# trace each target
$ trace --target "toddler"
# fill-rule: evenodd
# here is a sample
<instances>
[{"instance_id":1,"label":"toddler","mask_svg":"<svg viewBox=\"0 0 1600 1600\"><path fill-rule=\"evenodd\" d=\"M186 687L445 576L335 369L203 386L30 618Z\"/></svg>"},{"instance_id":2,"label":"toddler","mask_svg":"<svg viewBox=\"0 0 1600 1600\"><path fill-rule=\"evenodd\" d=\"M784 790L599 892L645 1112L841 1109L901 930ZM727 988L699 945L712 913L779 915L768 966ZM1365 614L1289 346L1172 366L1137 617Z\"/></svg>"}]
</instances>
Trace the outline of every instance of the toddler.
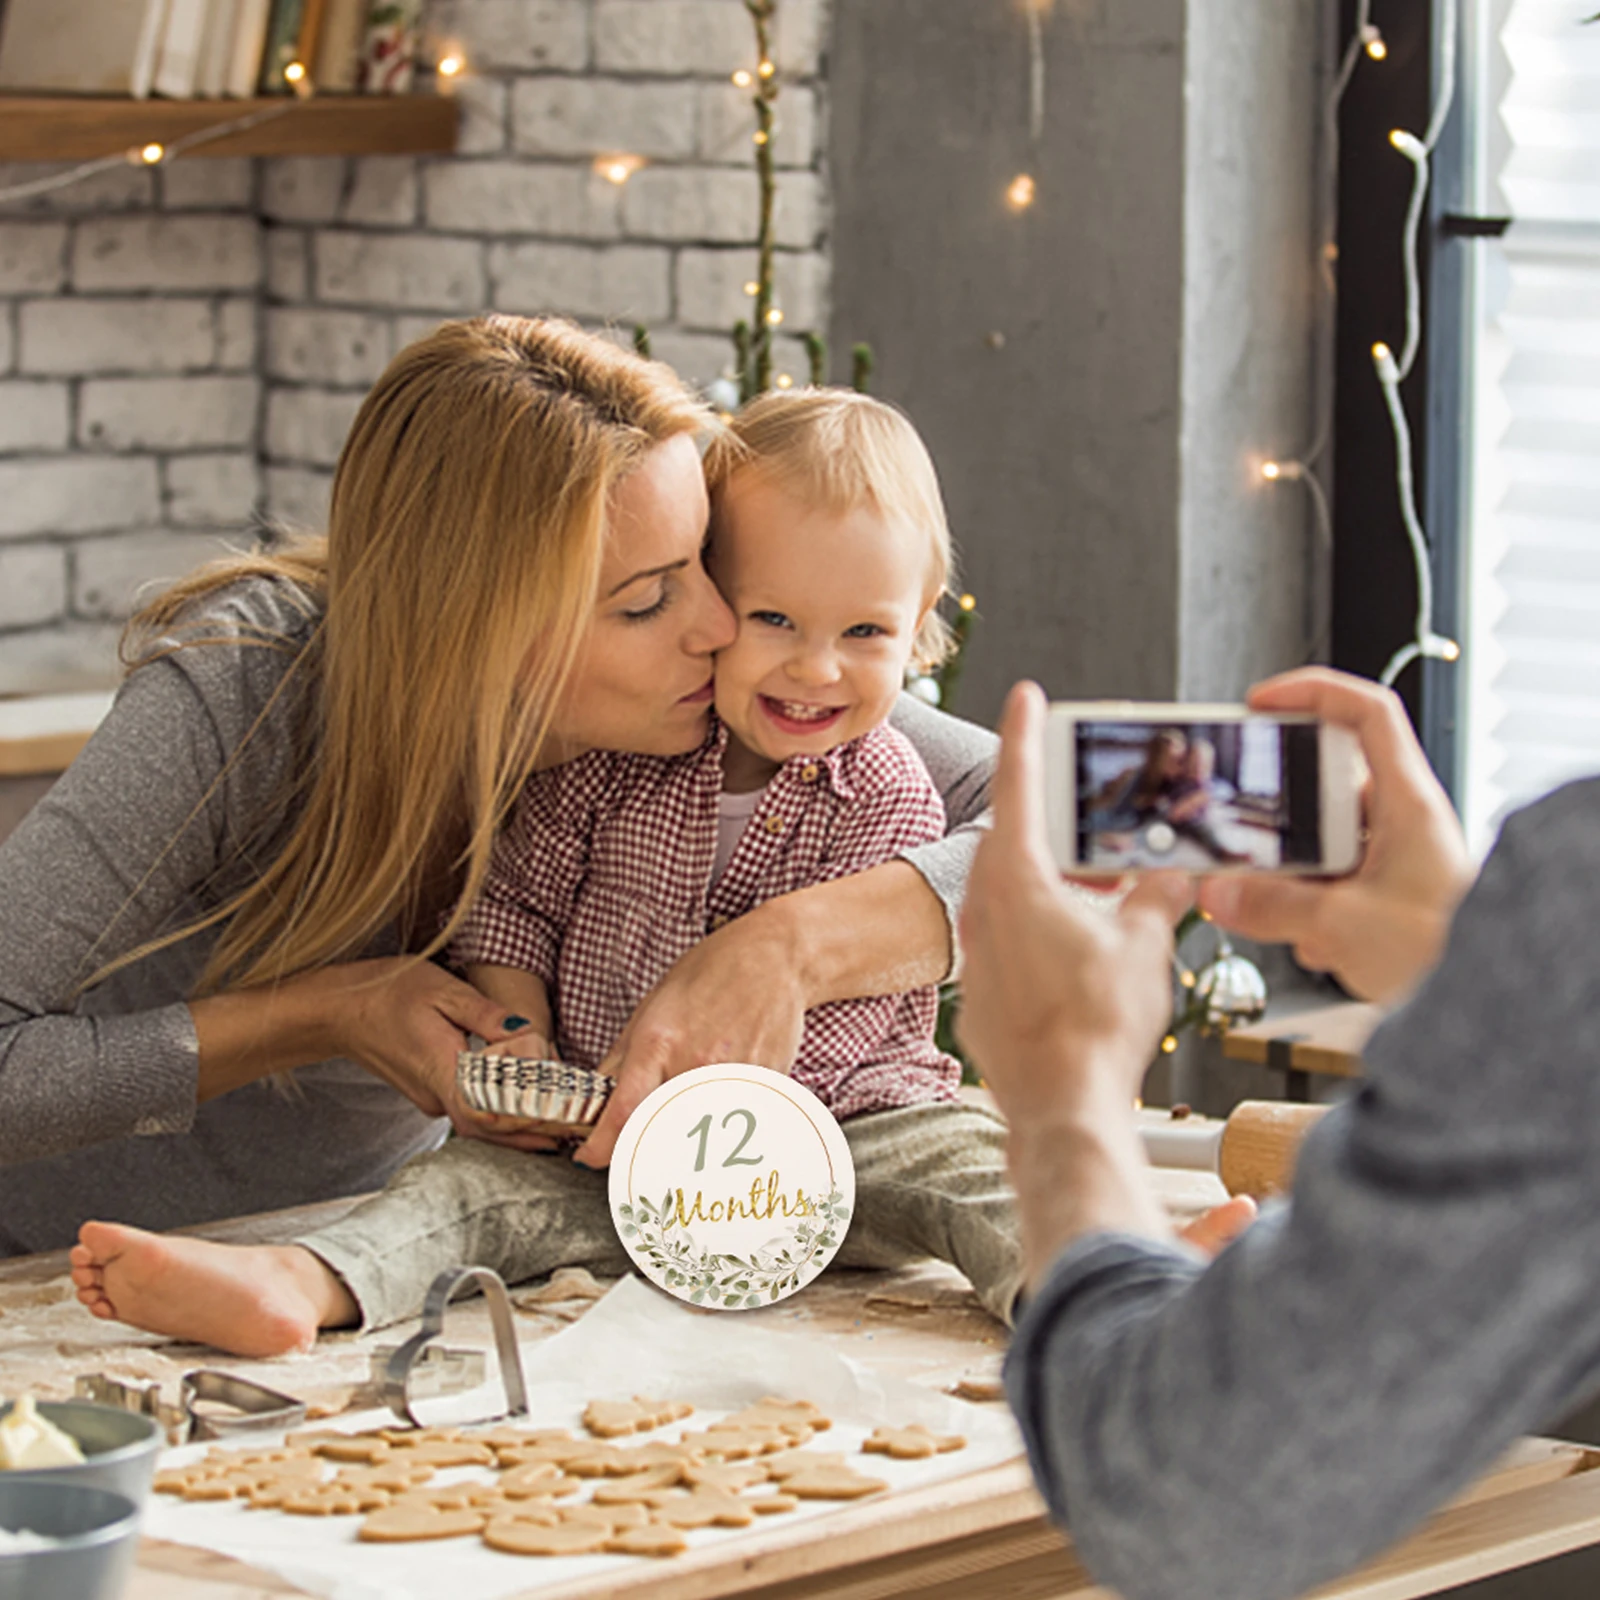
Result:
<instances>
[{"instance_id":1,"label":"toddler","mask_svg":"<svg viewBox=\"0 0 1600 1600\"><path fill-rule=\"evenodd\" d=\"M497 1047L598 1068L648 990L697 939L769 898L882 863L945 832L940 796L909 743L885 723L911 664L927 669L943 658L948 641L935 607L951 571L950 541L933 465L909 421L887 405L847 391L813 390L767 396L746 408L706 461L713 492L710 568L737 619L738 635L716 660L711 734L699 751L672 759L596 750L532 776L498 845L485 891L450 949L473 983L529 1025ZM321 1325L380 1324L415 1314L435 1273L454 1264L488 1265L513 1282L577 1263L608 1274L630 1270L610 1218L604 1172L460 1138L406 1166L383 1192L334 1224L283 1247L228 1247L90 1223L74 1260L91 1280L80 1296L105 1314L252 1356L308 1345ZM838 1263L882 1267L932 1255L958 1266L992 1314L1009 1320L1021 1265L999 1118L958 1098L959 1065L934 1045L937 993L930 989L825 1004L809 1011L792 1073L840 1119L855 1162L858 1199ZM641 586L639 615L662 602Z\"/></svg>"}]
</instances>

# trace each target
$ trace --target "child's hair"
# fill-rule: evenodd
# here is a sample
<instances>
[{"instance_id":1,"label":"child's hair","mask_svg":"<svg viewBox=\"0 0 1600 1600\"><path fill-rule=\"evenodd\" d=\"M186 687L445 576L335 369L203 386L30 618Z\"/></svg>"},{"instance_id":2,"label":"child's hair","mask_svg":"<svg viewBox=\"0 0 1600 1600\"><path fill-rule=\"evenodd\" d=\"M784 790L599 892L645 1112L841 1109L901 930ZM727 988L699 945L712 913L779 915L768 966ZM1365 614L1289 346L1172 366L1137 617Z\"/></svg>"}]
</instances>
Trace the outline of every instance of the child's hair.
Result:
<instances>
[{"instance_id":1,"label":"child's hair","mask_svg":"<svg viewBox=\"0 0 1600 1600\"><path fill-rule=\"evenodd\" d=\"M334 482L328 532L280 553L215 562L161 596L130 623L126 654L134 668L173 649L241 639L207 625L206 602L246 577L290 579L325 618L283 684L306 710L309 738L294 792L273 797L272 817L293 816L285 845L244 890L191 926L121 957L113 967L216 922L224 926L199 988L266 984L311 967L357 956L382 929L398 923L413 948L439 949L482 884L496 828L526 778L593 613L609 493L657 445L680 434L717 433L715 419L671 371L560 320L491 316L447 324L399 352L363 402L347 438Z\"/></svg>"},{"instance_id":2,"label":"child's hair","mask_svg":"<svg viewBox=\"0 0 1600 1600\"><path fill-rule=\"evenodd\" d=\"M911 663L918 671L929 672L950 656L952 632L936 608L937 599L950 591L953 559L949 529L935 468L925 446L907 416L891 405L848 389L816 387L768 393L754 400L732 419L727 435L714 440L706 455L706 475L714 496L740 468L757 467L798 500L838 515L865 507L921 530L928 538L932 560L928 594L932 602L913 643Z\"/></svg>"}]
</instances>

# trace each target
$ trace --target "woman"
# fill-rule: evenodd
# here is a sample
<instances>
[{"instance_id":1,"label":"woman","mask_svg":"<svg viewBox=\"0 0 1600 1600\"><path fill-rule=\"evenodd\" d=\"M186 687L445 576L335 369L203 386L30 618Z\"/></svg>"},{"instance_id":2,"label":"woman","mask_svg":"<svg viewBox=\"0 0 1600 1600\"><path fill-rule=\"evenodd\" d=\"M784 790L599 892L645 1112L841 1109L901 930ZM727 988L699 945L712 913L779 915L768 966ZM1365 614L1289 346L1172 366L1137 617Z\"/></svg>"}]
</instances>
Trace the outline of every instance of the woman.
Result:
<instances>
[{"instance_id":1,"label":"woman","mask_svg":"<svg viewBox=\"0 0 1600 1600\"><path fill-rule=\"evenodd\" d=\"M456 1102L453 1058L473 1032L494 1042L520 1023L430 961L480 887L495 830L536 761L599 747L670 755L697 746L708 718L711 653L732 638L733 620L698 562L707 508L696 443L715 423L667 371L563 324L499 317L449 325L400 353L361 408L336 474L328 535L278 555L225 562L184 582L134 622L131 671L110 716L68 773L0 851L0 898L11 913L0 936L0 1251L55 1248L96 1213L159 1228L369 1189L442 1136L441 1113L466 1132L501 1138ZM949 917L973 844L959 837L873 871L775 901L697 945L641 1007L609 1063L620 1085L583 1158L603 1166L626 1113L667 1075L729 1056L786 1068L809 1005L937 980L950 965ZM958 823L982 805L989 738L906 703L896 720L920 748ZM595 601L603 565L621 547L628 569Z\"/></svg>"}]
</instances>

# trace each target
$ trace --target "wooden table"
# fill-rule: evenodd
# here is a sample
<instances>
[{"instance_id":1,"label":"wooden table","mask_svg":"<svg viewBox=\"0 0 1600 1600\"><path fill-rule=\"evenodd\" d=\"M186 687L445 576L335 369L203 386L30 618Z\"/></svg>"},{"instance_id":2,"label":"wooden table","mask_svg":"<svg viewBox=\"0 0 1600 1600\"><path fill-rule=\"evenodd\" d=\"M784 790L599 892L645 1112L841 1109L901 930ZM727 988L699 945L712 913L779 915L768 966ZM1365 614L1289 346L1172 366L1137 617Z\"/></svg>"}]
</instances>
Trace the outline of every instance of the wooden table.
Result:
<instances>
[{"instance_id":1,"label":"wooden table","mask_svg":"<svg viewBox=\"0 0 1600 1600\"><path fill-rule=\"evenodd\" d=\"M843 1508L829 1518L822 1539L815 1521L763 1530L761 1537L702 1548L670 1563L641 1563L637 1572L555 1589L530 1576L527 1594L543 1600L695 1600L759 1594L766 1600L884 1600L907 1594L931 1600L1111 1600L1078 1564L1070 1544L1050 1524L1020 1460L925 1489ZM1357 1575L1322 1591L1323 1600L1408 1600L1600 1541L1600 1452L1546 1441L1526 1441L1469 1495L1433 1518L1419 1533ZM953 1270L933 1265L897 1273L831 1272L789 1303L743 1315L819 1338L875 1369L944 1389L962 1377L992 1378L998 1371L1006 1337ZM100 1369L173 1381L181 1370L215 1356L96 1321L74 1303L61 1253L0 1263L0 1394L28 1388L48 1399L66 1396L76 1373ZM303 1593L288 1582L209 1552L146 1539L125 1600L255 1600ZM394 1341L403 1329L374 1335L331 1334L310 1355L260 1362L227 1359L226 1367L335 1409L358 1403L373 1343ZM250 1243L287 1237L346 1209L339 1202L194 1230L210 1237ZM1217 1180L1199 1173L1162 1172L1155 1182L1173 1214L1187 1217L1222 1197ZM519 1308L519 1332L524 1341L550 1336L582 1311L570 1307ZM489 1343L487 1317L478 1301L452 1310L451 1341Z\"/></svg>"},{"instance_id":2,"label":"wooden table","mask_svg":"<svg viewBox=\"0 0 1600 1600\"><path fill-rule=\"evenodd\" d=\"M1308 1077L1314 1074L1356 1079L1363 1075L1362 1051L1383 1014L1379 1006L1353 1001L1344 1001L1230 1030L1222 1038L1223 1053L1228 1058L1260 1064L1286 1073L1286 1098L1297 1100L1309 1100Z\"/></svg>"}]
</instances>

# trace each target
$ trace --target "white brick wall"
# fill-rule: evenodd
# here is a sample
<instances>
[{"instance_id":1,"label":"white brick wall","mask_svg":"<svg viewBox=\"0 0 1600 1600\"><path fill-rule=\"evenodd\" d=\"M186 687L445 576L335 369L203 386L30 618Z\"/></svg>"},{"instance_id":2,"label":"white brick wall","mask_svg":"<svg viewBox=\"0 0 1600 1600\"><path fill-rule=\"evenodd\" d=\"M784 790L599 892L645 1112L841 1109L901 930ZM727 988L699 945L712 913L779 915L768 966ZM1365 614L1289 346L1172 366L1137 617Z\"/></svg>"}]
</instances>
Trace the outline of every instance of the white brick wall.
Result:
<instances>
[{"instance_id":1,"label":"white brick wall","mask_svg":"<svg viewBox=\"0 0 1600 1600\"><path fill-rule=\"evenodd\" d=\"M0 694L106 679L117 625L141 585L209 558L225 535L243 543L259 510L293 526L320 527L338 451L362 395L397 349L447 318L494 309L565 314L626 340L637 321L651 328L655 353L701 383L731 364L728 328L747 309L756 217L750 97L728 81L734 68L754 65L754 35L742 0L431 0L430 32L466 54L462 129L454 158L183 160L169 169L116 171L0 212ZM825 323L828 287L822 69L827 0L781 0L775 54L784 75L775 152L780 167L778 297L786 314L779 367L803 375L799 331ZM620 189L595 172L597 157L633 154L646 164ZM0 166L0 186L39 176L38 166Z\"/></svg>"}]
</instances>

